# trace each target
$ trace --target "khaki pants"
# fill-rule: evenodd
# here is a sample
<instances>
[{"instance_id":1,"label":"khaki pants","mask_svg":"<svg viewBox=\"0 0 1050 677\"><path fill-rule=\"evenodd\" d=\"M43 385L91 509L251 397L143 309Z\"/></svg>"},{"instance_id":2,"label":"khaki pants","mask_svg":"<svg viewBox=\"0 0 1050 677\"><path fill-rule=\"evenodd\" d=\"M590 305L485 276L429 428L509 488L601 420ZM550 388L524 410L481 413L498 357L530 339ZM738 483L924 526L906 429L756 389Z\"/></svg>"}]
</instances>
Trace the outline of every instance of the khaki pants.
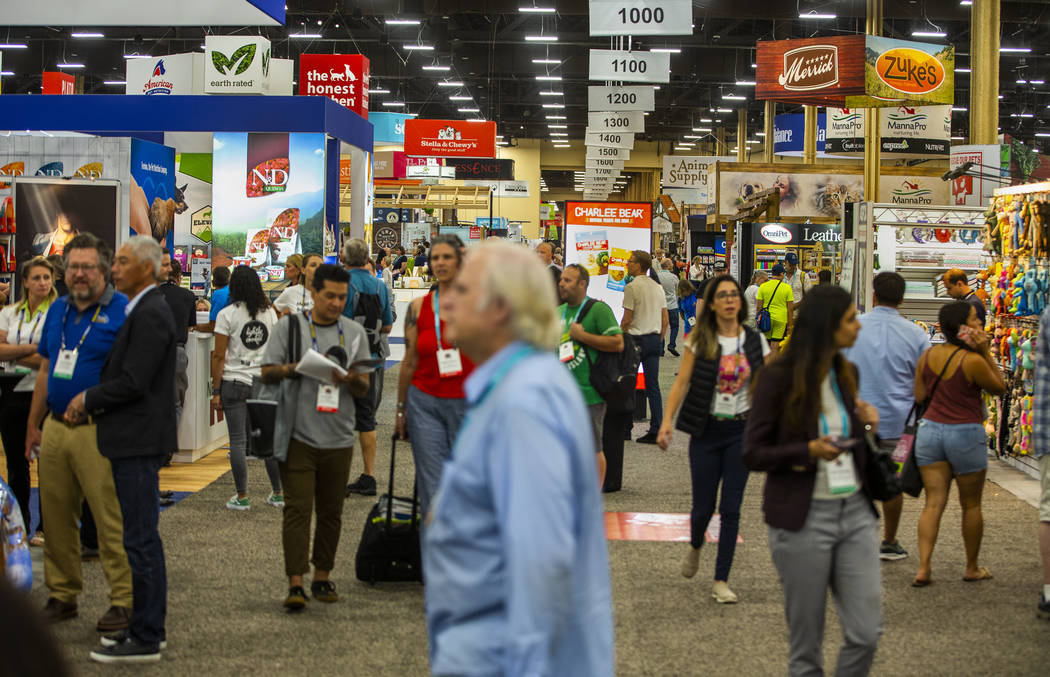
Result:
<instances>
[{"instance_id":1,"label":"khaki pants","mask_svg":"<svg viewBox=\"0 0 1050 677\"><path fill-rule=\"evenodd\" d=\"M286 461L279 464L282 485L284 489L285 505L283 512L283 546L287 576L307 574L309 570L308 562L311 518L316 505L317 518L315 531L312 562L315 568L322 571L332 571L340 537L345 490L349 477L352 447L333 449L316 449L294 439L290 442Z\"/></svg>"},{"instance_id":2,"label":"khaki pants","mask_svg":"<svg viewBox=\"0 0 1050 677\"><path fill-rule=\"evenodd\" d=\"M39 459L41 513L52 514L54 522L49 521L44 550L45 582L52 597L66 603L76 603L83 586L80 545L77 524L80 518L82 501L86 498L97 525L101 564L109 585L111 605L131 609L133 600L131 571L123 545L123 523L110 463L98 450L95 424L70 427L49 417L44 422Z\"/></svg>"}]
</instances>

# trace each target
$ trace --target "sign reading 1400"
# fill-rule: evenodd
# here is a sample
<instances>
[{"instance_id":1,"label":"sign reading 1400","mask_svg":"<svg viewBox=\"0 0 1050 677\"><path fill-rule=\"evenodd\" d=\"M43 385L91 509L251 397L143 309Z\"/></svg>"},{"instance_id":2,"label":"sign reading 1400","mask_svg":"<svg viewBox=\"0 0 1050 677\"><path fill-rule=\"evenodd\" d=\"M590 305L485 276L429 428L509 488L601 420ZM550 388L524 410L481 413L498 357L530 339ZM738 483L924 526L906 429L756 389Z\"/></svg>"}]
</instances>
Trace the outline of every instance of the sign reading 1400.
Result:
<instances>
[{"instance_id":1,"label":"sign reading 1400","mask_svg":"<svg viewBox=\"0 0 1050 677\"><path fill-rule=\"evenodd\" d=\"M589 0L590 36L642 35L692 35L692 0Z\"/></svg>"}]
</instances>

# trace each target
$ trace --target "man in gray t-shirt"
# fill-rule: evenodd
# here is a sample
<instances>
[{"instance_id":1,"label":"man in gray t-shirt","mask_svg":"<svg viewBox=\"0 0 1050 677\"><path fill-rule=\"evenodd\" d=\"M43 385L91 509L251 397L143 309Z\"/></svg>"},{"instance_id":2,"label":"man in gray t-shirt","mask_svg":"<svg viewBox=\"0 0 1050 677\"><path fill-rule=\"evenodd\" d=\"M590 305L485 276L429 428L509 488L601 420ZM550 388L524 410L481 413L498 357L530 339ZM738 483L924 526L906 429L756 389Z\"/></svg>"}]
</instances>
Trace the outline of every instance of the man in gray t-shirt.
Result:
<instances>
[{"instance_id":1,"label":"man in gray t-shirt","mask_svg":"<svg viewBox=\"0 0 1050 677\"><path fill-rule=\"evenodd\" d=\"M311 594L317 601L334 602L339 598L329 576L334 562L340 534L343 505L354 441L355 415L353 397L365 395L369 386L369 366L340 377L334 369L330 383L298 375L295 370L299 360L288 362L290 331L297 327L300 334L300 357L312 349L344 367L371 357L364 328L341 315L348 293L349 273L338 266L326 264L318 267L314 275L311 292L314 302L313 311L283 317L274 328L263 357L262 380L271 384L290 378L298 379L294 421L285 459L278 464L285 494L282 536L289 590L284 606L290 610L300 610L308 603L302 580L310 564L309 530L314 509L317 515L313 551L314 576L311 585ZM275 449L279 457L285 450Z\"/></svg>"},{"instance_id":2,"label":"man in gray t-shirt","mask_svg":"<svg viewBox=\"0 0 1050 677\"><path fill-rule=\"evenodd\" d=\"M669 259L664 259L661 264L661 269L658 274L660 283L664 291L668 315L669 327L667 345L667 350L676 357L680 355L676 349L676 343L679 330L679 320L677 287L680 280L673 272L673 262Z\"/></svg>"}]
</instances>

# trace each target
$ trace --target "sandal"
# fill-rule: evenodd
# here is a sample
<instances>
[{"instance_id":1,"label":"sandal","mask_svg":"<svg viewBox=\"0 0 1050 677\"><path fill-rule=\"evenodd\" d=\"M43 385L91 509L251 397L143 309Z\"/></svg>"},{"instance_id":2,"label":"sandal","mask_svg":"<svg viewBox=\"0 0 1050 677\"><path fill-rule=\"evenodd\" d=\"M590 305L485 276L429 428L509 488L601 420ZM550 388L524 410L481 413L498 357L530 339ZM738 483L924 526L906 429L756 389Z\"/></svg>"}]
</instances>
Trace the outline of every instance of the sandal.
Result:
<instances>
[{"instance_id":1,"label":"sandal","mask_svg":"<svg viewBox=\"0 0 1050 677\"><path fill-rule=\"evenodd\" d=\"M29 538L29 545L32 547L43 547L45 543L44 533L38 530L30 540Z\"/></svg>"},{"instance_id":2,"label":"sandal","mask_svg":"<svg viewBox=\"0 0 1050 677\"><path fill-rule=\"evenodd\" d=\"M978 568L978 575L973 577L964 576L962 580L965 582L976 582L978 581L992 579L993 577L992 575L986 567L982 566Z\"/></svg>"},{"instance_id":3,"label":"sandal","mask_svg":"<svg viewBox=\"0 0 1050 677\"><path fill-rule=\"evenodd\" d=\"M931 585L933 581L929 579L921 579L915 578L911 584L911 587L919 588L924 587Z\"/></svg>"}]
</instances>

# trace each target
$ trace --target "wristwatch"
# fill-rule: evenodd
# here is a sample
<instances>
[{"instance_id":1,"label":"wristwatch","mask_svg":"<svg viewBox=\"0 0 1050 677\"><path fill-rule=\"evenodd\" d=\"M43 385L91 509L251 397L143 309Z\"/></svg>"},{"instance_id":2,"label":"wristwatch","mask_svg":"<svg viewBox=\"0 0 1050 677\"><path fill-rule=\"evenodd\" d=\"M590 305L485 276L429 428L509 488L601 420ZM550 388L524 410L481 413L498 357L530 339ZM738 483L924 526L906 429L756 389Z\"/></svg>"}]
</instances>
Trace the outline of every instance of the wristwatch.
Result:
<instances>
[{"instance_id":1,"label":"wristwatch","mask_svg":"<svg viewBox=\"0 0 1050 677\"><path fill-rule=\"evenodd\" d=\"M219 396L221 392L220 388L213 388L212 392L213 396Z\"/></svg>"}]
</instances>

